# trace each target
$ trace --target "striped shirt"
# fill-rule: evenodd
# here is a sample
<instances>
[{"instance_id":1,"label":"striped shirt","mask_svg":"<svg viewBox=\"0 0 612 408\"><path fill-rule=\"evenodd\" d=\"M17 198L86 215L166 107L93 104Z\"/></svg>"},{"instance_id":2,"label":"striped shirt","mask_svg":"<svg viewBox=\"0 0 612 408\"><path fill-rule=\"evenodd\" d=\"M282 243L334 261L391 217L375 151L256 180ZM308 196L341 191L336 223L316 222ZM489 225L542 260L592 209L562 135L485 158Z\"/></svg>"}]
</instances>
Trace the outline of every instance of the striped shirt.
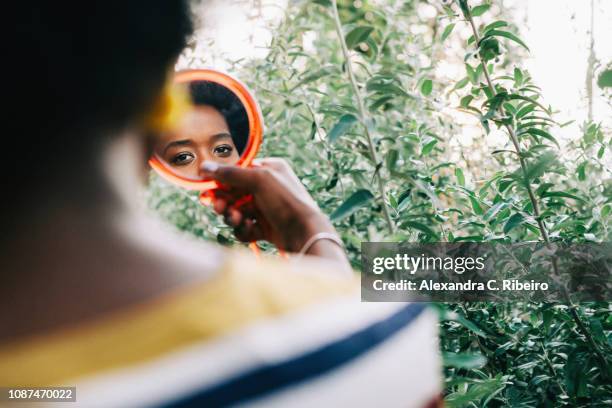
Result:
<instances>
[{"instance_id":1,"label":"striped shirt","mask_svg":"<svg viewBox=\"0 0 612 408\"><path fill-rule=\"evenodd\" d=\"M335 276L315 261L298 263L266 259L256 262L249 254L233 253L222 269L206 282L176 290L147 302L81 325L0 346L0 386L76 386L76 402L65 406L104 407L208 407L232 405L294 407L334 407L345 406L424 407L436 400L441 390L436 317L423 303L360 303L358 280ZM49 403L53 408L62 404Z\"/></svg>"}]
</instances>

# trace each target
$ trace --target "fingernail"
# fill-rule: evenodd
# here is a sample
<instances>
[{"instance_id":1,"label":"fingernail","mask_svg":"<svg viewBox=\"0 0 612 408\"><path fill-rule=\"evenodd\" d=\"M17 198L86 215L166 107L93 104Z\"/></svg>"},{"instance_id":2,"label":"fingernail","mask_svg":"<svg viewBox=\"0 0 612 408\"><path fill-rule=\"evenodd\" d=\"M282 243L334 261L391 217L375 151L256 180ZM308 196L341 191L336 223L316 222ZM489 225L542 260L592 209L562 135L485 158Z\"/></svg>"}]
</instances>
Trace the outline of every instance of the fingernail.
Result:
<instances>
[{"instance_id":1,"label":"fingernail","mask_svg":"<svg viewBox=\"0 0 612 408\"><path fill-rule=\"evenodd\" d=\"M219 167L218 163L217 163L213 161L206 161L201 164L201 170L208 173L213 173L217 171Z\"/></svg>"}]
</instances>

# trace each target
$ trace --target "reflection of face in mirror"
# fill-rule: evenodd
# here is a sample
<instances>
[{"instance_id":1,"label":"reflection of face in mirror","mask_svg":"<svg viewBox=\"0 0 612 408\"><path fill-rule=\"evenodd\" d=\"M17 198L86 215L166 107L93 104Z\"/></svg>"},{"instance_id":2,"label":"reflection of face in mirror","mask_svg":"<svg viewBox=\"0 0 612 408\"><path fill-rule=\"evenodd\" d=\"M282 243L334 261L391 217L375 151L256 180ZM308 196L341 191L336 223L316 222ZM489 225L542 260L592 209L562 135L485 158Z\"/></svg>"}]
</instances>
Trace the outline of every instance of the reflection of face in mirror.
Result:
<instances>
[{"instance_id":1,"label":"reflection of face in mirror","mask_svg":"<svg viewBox=\"0 0 612 408\"><path fill-rule=\"evenodd\" d=\"M205 81L196 81L189 83L188 90L193 107L183 115L175 129L162 135L155 147L155 153L171 168L179 175L193 179L198 177L200 164L204 161L213 161L229 164L233 164L237 162L245 148L249 134L248 116L241 102L230 90L216 83Z\"/></svg>"}]
</instances>

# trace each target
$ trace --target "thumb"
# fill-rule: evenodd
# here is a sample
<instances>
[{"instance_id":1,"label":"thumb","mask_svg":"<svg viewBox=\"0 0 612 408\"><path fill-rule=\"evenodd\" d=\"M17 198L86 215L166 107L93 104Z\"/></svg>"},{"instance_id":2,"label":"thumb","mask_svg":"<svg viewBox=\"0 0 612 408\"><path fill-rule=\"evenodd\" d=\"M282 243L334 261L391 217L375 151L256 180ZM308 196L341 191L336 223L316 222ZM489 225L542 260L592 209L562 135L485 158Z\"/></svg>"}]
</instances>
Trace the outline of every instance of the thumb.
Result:
<instances>
[{"instance_id":1,"label":"thumb","mask_svg":"<svg viewBox=\"0 0 612 408\"><path fill-rule=\"evenodd\" d=\"M258 178L256 176L256 171L253 169L245 168L233 165L227 165L221 164L211 161L204 161L200 167L200 175L203 177L212 179L219 182L224 185L231 187L239 188L249 192L252 192L256 186Z\"/></svg>"}]
</instances>

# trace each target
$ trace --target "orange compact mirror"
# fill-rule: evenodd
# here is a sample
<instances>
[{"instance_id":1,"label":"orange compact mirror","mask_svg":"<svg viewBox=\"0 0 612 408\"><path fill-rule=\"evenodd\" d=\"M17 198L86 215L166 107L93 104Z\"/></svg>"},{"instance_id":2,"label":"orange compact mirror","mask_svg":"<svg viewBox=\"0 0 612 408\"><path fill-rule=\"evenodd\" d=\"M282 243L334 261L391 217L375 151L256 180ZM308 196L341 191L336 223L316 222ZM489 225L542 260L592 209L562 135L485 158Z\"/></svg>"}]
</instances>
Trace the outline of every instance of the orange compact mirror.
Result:
<instances>
[{"instance_id":1,"label":"orange compact mirror","mask_svg":"<svg viewBox=\"0 0 612 408\"><path fill-rule=\"evenodd\" d=\"M179 95L184 102L171 126L160 132L153 146L153 153L149 161L152 168L165 179L184 188L204 192L217 188L218 184L214 181L202 178L199 173L200 164L205 161L213 161L245 167L250 166L260 147L263 135L263 118L258 104L253 95L243 83L229 75L212 69L183 70L176 73L172 85L172 95Z\"/></svg>"}]
</instances>

